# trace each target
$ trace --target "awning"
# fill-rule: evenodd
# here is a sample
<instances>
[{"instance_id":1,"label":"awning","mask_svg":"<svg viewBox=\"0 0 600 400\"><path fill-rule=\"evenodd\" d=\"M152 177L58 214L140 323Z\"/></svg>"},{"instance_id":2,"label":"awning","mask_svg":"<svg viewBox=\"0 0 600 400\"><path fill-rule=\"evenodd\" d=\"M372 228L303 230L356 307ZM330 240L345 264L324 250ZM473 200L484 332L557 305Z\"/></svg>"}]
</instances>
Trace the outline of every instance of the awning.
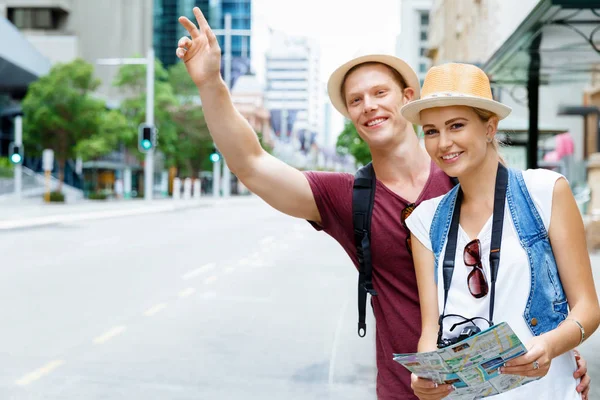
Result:
<instances>
[{"instance_id":1,"label":"awning","mask_svg":"<svg viewBox=\"0 0 600 400\"><path fill-rule=\"evenodd\" d=\"M600 10L593 9L600 7L598 0L541 0L538 4L512 34L481 68L489 75L493 85L525 85L528 91L529 123L527 149L527 163L529 168L536 168L538 155L537 146L540 134L539 123L539 86L578 82L590 82L592 74L600 72Z\"/></svg>"},{"instance_id":2,"label":"awning","mask_svg":"<svg viewBox=\"0 0 600 400\"><path fill-rule=\"evenodd\" d=\"M534 72L540 77L540 84L546 84L570 82L586 82L590 80L590 73L600 72L600 11L592 8L600 8L599 0L541 0L537 7L530 13L516 30L483 66L483 68L495 84L518 84L527 85L530 73ZM539 56L539 71L531 71L532 63L537 61L536 56Z\"/></svg>"},{"instance_id":3,"label":"awning","mask_svg":"<svg viewBox=\"0 0 600 400\"><path fill-rule=\"evenodd\" d=\"M41 54L37 50L27 39L23 37L16 27L9 22L5 17L0 15L0 93L9 93L18 96L23 96L29 84L50 71L51 65L50 61Z\"/></svg>"}]
</instances>

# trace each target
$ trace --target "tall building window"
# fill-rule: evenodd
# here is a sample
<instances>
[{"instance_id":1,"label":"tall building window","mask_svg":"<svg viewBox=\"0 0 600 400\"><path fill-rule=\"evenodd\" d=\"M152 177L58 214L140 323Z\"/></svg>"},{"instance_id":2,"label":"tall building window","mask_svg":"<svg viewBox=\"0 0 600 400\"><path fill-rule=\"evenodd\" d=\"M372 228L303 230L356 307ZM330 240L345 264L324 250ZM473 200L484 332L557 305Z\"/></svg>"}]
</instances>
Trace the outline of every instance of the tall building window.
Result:
<instances>
[{"instance_id":1,"label":"tall building window","mask_svg":"<svg viewBox=\"0 0 600 400\"><path fill-rule=\"evenodd\" d=\"M421 25L424 26L428 26L429 24L429 14L426 12L422 13L421 13L420 17L421 21Z\"/></svg>"},{"instance_id":2,"label":"tall building window","mask_svg":"<svg viewBox=\"0 0 600 400\"><path fill-rule=\"evenodd\" d=\"M7 8L7 14L8 20L20 29L30 29L34 30L38 29L49 30L58 29L60 13L56 10L48 8Z\"/></svg>"}]
</instances>

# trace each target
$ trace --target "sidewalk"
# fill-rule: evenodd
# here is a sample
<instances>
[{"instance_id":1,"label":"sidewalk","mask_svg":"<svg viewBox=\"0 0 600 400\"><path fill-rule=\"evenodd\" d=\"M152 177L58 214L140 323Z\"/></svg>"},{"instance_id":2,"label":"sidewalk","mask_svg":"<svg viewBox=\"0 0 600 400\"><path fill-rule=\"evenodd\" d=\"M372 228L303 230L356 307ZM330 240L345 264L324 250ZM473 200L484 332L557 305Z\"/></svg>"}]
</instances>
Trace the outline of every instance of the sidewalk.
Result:
<instances>
[{"instance_id":1,"label":"sidewalk","mask_svg":"<svg viewBox=\"0 0 600 400\"><path fill-rule=\"evenodd\" d=\"M249 201L255 196L242 196L225 199L208 196L199 199L179 200L174 200L170 198L147 201L139 199L116 201L104 201L84 200L72 203L44 203L42 199L6 200L0 203L0 232L13 229L27 228L52 224L79 221L156 213L201 207L211 207Z\"/></svg>"}]
</instances>

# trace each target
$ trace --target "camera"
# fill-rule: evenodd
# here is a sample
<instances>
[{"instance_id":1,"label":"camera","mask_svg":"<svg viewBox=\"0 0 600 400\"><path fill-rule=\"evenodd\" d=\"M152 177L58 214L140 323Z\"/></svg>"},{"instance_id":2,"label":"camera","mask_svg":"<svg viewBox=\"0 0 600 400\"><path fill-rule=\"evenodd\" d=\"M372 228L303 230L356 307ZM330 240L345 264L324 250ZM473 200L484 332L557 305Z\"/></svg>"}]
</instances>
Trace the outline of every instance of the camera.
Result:
<instances>
[{"instance_id":1,"label":"camera","mask_svg":"<svg viewBox=\"0 0 600 400\"><path fill-rule=\"evenodd\" d=\"M459 335L453 338L439 338L438 340L437 347L440 349L453 345L464 340L481 332L481 329L475 325L471 325L473 326L464 327Z\"/></svg>"}]
</instances>

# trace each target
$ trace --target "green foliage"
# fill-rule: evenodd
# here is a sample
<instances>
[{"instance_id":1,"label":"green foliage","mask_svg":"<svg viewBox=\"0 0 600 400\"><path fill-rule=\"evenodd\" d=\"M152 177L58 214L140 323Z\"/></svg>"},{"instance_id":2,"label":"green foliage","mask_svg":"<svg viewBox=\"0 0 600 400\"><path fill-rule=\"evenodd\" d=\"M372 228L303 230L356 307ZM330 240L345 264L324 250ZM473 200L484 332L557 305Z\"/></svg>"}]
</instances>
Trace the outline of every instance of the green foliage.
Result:
<instances>
[{"instance_id":1,"label":"green foliage","mask_svg":"<svg viewBox=\"0 0 600 400\"><path fill-rule=\"evenodd\" d=\"M349 154L353 156L358 164L366 165L372 158L368 145L359 136L352 122L346 121L343 132L338 137L336 144L336 150L338 154L343 155Z\"/></svg>"},{"instance_id":2,"label":"green foliage","mask_svg":"<svg viewBox=\"0 0 600 400\"><path fill-rule=\"evenodd\" d=\"M0 178L12 178L14 175L14 166L7 157L0 157Z\"/></svg>"},{"instance_id":3,"label":"green foliage","mask_svg":"<svg viewBox=\"0 0 600 400\"><path fill-rule=\"evenodd\" d=\"M273 147L269 145L266 141L264 141L262 132L257 132L257 135L261 145L265 151L266 151L270 154L273 154Z\"/></svg>"},{"instance_id":4,"label":"green foliage","mask_svg":"<svg viewBox=\"0 0 600 400\"><path fill-rule=\"evenodd\" d=\"M108 196L107 195L106 193L102 192L92 192L88 194L88 199L93 200L106 200Z\"/></svg>"},{"instance_id":5,"label":"green foliage","mask_svg":"<svg viewBox=\"0 0 600 400\"><path fill-rule=\"evenodd\" d=\"M23 140L29 151L35 154L41 154L41 150L48 148L54 149L56 160L64 160L75 156L73 149L78 140L92 136L99 128L98 114L102 112L104 106L103 102L92 97L91 93L98 87L100 82L93 78L93 70L91 65L82 60L78 59L68 64L57 64L51 69L50 73L30 85L22 104L24 114L23 131Z\"/></svg>"},{"instance_id":6,"label":"green foliage","mask_svg":"<svg viewBox=\"0 0 600 400\"><path fill-rule=\"evenodd\" d=\"M206 123L202 109L194 102L198 96L197 89L188 74L183 63L178 63L165 70L160 62L156 60L155 69L155 123L159 131L158 142L158 150L164 154L167 167L174 166L178 168L180 176L197 176L199 171L213 168L208 158L212 148L212 141ZM145 121L145 81L146 77L145 66L141 65L128 65L121 67L114 84L132 95L122 103L121 110L131 125L136 127L140 123ZM140 157L144 156L137 151L137 132L130 136L120 137L122 141Z\"/></svg>"},{"instance_id":7,"label":"green foliage","mask_svg":"<svg viewBox=\"0 0 600 400\"><path fill-rule=\"evenodd\" d=\"M110 110L100 114L100 124L98 133L88 138L78 141L75 147L75 153L85 161L93 159L117 149L120 141L126 141L128 142L135 141L137 137L137 128L128 122L120 111L116 110Z\"/></svg>"},{"instance_id":8,"label":"green foliage","mask_svg":"<svg viewBox=\"0 0 600 400\"><path fill-rule=\"evenodd\" d=\"M123 119L106 110L105 102L94 97L93 92L100 86L100 81L93 77L93 66L79 58L67 64L56 64L49 73L30 85L27 94L22 103L24 115L23 141L30 154L41 156L42 149L51 148L59 165L59 178L61 182L66 160L75 158L80 155L86 158L96 157L109 152L114 148L115 139L109 139L115 132L115 121L122 123Z\"/></svg>"},{"instance_id":9,"label":"green foliage","mask_svg":"<svg viewBox=\"0 0 600 400\"><path fill-rule=\"evenodd\" d=\"M146 65L124 65L119 70L113 84L129 95L121 104L121 112L125 116L129 129L118 138L141 159L145 156L137 151L137 128L140 123L145 122L146 116ZM175 140L177 133L177 129L170 114L176 109L178 103L168 79L168 74L160 61L156 59L155 64L154 103L154 120L159 132L159 149L165 154L168 164L171 164L174 151L172 144Z\"/></svg>"},{"instance_id":10,"label":"green foliage","mask_svg":"<svg viewBox=\"0 0 600 400\"><path fill-rule=\"evenodd\" d=\"M63 193L59 191L52 191L51 193L50 191L49 201L52 202L63 202L65 201L65 197Z\"/></svg>"},{"instance_id":11,"label":"green foliage","mask_svg":"<svg viewBox=\"0 0 600 400\"><path fill-rule=\"evenodd\" d=\"M198 90L188 73L183 62L178 62L170 67L168 70L168 80L176 96L180 99L182 103L189 103L199 96Z\"/></svg>"}]
</instances>

